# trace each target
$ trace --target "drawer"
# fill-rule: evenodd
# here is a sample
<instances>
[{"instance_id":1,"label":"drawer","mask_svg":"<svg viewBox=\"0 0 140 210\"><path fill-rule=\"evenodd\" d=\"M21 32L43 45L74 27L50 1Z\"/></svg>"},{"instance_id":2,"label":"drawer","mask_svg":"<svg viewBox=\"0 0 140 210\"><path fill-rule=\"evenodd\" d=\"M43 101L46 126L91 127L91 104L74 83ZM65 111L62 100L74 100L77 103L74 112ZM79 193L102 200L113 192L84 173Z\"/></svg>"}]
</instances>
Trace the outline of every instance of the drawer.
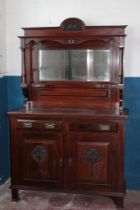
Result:
<instances>
[{"instance_id":1,"label":"drawer","mask_svg":"<svg viewBox=\"0 0 140 210\"><path fill-rule=\"evenodd\" d=\"M117 123L103 123L105 122L101 123L103 122L99 123L93 122L88 123L87 121L87 123L83 122L82 123L80 122L71 122L73 123L69 123L69 130L71 131L86 132L97 132L112 133L116 133L118 131L118 127Z\"/></svg>"},{"instance_id":2,"label":"drawer","mask_svg":"<svg viewBox=\"0 0 140 210\"><path fill-rule=\"evenodd\" d=\"M18 119L17 122L17 126L18 128L27 129L38 129L53 130L62 130L63 125L62 121L52 120L30 120L22 119Z\"/></svg>"}]
</instances>

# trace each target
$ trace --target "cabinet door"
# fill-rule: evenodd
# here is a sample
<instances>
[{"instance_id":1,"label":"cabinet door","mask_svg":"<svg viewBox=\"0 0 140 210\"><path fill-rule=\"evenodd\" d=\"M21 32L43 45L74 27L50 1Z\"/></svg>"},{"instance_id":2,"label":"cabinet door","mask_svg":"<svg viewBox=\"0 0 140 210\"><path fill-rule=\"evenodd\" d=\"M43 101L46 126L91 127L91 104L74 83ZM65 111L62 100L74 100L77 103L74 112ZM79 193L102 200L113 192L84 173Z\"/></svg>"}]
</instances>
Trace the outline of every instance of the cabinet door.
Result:
<instances>
[{"instance_id":1,"label":"cabinet door","mask_svg":"<svg viewBox=\"0 0 140 210\"><path fill-rule=\"evenodd\" d=\"M69 173L71 173L70 180L70 184L72 189L74 190L79 189L77 190L100 191L112 191L114 190L117 183L117 170L118 172L117 165L117 143L118 141L115 135L111 135L106 133L102 134L80 134L76 133L78 134L71 134L69 138L69 142L71 145L71 149L69 155L68 161L69 169Z\"/></svg>"},{"instance_id":2,"label":"cabinet door","mask_svg":"<svg viewBox=\"0 0 140 210\"><path fill-rule=\"evenodd\" d=\"M45 188L54 187L61 187L62 185L63 169L62 144L62 139L63 139L61 134L53 132L42 131L40 130L36 131L20 130L19 132L19 136L20 158L20 170L21 184L24 185L39 187L47 187Z\"/></svg>"}]
</instances>

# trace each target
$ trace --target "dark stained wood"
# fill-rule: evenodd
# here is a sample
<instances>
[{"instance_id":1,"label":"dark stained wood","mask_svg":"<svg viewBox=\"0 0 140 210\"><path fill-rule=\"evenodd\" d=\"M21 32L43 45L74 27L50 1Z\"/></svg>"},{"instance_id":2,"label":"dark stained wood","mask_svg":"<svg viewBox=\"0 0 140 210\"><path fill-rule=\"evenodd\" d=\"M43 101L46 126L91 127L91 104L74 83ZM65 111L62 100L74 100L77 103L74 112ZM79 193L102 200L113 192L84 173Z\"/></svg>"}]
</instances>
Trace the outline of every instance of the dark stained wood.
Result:
<instances>
[{"instance_id":1,"label":"dark stained wood","mask_svg":"<svg viewBox=\"0 0 140 210\"><path fill-rule=\"evenodd\" d=\"M20 146L22 149L21 153L21 158L20 163L22 167L21 168L20 174L21 184L24 185L36 185L40 186L40 185L54 188L58 187L58 188L62 187L62 182L63 170L61 166L60 165L61 160L63 160L62 147L62 139L61 135L57 134L55 135L54 133L49 135L44 131L40 133L32 130L32 132L30 131L25 131L25 129L19 131L17 135L18 135L19 139L23 139L20 142Z\"/></svg>"},{"instance_id":2,"label":"dark stained wood","mask_svg":"<svg viewBox=\"0 0 140 210\"><path fill-rule=\"evenodd\" d=\"M10 120L11 152L11 188L13 200L18 200L18 190L23 189L44 190L48 190L90 194L97 194L111 197L118 207L123 207L123 198L125 193L124 180L124 122L127 117L127 112L123 107L123 60L125 33L125 26L86 26L84 22L77 18L68 18L61 23L59 27L33 28L24 28L24 36L20 37L21 41L22 59L22 81L21 86L27 101L24 108L17 110L8 113ZM111 78L109 82L69 81L39 81L38 62L38 49L109 49L111 53L110 60L110 74Z\"/></svg>"}]
</instances>

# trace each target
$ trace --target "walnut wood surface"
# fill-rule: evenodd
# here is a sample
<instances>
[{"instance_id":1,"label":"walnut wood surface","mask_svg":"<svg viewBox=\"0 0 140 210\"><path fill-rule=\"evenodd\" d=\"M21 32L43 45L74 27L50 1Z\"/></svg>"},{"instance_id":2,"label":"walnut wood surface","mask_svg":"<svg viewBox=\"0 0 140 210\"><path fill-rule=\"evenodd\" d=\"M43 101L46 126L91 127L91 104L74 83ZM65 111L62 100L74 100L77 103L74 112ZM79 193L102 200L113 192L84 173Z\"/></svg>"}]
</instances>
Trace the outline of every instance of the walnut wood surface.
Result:
<instances>
[{"instance_id":1,"label":"walnut wood surface","mask_svg":"<svg viewBox=\"0 0 140 210\"><path fill-rule=\"evenodd\" d=\"M80 193L87 193L91 194L95 193L108 196L112 198L118 207L122 207L125 189L124 184L124 122L127 117L127 111L123 109L123 57L125 33L124 31L126 26L86 26L82 20L75 18L70 18L63 21L59 27L29 28L24 28L24 36L20 37L21 41L22 59L22 81L21 86L27 103L24 108L12 111L8 113L10 121L11 153L11 177L12 199L18 201L18 189L25 189L48 190ZM111 53L111 70L110 74L111 78L109 82L65 81L39 81L38 62L38 49L109 49Z\"/></svg>"}]
</instances>

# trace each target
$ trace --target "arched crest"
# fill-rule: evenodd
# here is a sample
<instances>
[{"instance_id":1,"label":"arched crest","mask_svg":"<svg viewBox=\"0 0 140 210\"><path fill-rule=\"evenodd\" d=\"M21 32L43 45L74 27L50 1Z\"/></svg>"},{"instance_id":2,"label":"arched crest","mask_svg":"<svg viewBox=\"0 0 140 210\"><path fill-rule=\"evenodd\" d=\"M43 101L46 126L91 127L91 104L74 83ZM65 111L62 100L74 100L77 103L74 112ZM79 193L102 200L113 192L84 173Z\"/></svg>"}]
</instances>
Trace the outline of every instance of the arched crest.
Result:
<instances>
[{"instance_id":1,"label":"arched crest","mask_svg":"<svg viewBox=\"0 0 140 210\"><path fill-rule=\"evenodd\" d=\"M68 18L64 20L60 25L61 29L62 27L64 31L81 31L85 28L85 24L81 19L77 18Z\"/></svg>"}]
</instances>

